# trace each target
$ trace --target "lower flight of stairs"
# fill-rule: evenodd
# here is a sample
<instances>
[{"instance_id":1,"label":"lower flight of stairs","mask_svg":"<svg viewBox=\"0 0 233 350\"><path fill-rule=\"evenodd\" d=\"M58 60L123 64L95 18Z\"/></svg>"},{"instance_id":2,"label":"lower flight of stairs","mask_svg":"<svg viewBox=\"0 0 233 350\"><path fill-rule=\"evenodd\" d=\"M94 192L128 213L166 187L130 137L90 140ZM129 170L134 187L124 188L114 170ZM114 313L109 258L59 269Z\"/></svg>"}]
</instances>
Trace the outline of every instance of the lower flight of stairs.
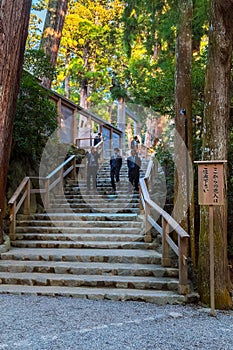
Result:
<instances>
[{"instance_id":1,"label":"lower flight of stairs","mask_svg":"<svg viewBox=\"0 0 233 350\"><path fill-rule=\"evenodd\" d=\"M50 209L45 213L24 216L18 215L15 241L11 242L12 247L9 252L1 253L0 268L0 293L30 294L60 296L68 296L93 299L132 300L151 302L159 304L184 302L184 296L178 294L178 270L174 268L165 268L161 266L161 255L158 249L158 243L144 243L144 223L139 211L139 195L129 192L126 165L121 172L121 180L115 195L111 193L108 163L99 169L97 193L86 193L85 181L74 182L70 181L66 184L64 194L58 195L52 200Z\"/></svg>"}]
</instances>

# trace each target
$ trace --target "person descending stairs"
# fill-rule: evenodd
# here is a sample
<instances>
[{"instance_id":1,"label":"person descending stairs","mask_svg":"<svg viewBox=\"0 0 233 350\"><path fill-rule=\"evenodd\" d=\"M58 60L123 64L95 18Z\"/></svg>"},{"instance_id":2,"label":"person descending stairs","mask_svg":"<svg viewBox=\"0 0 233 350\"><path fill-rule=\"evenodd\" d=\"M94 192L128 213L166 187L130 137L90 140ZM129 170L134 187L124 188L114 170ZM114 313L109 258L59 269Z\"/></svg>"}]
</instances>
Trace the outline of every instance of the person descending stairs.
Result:
<instances>
[{"instance_id":1,"label":"person descending stairs","mask_svg":"<svg viewBox=\"0 0 233 350\"><path fill-rule=\"evenodd\" d=\"M0 267L0 293L31 294L69 296L93 299L134 300L151 302L159 304L183 302L184 296L178 294L178 269L161 267L161 256L158 242L148 243L144 242L144 219L140 212L139 193L129 192L128 169L124 158L120 173L120 180L116 189L116 194L112 192L112 186L109 160L100 166L97 176L97 192L87 194L86 179L68 180L64 186L64 193L58 194L51 200L50 207L45 212L27 215L17 215L16 239L11 242L11 249L7 252L1 254ZM140 176L144 176L147 164L147 160L142 160Z\"/></svg>"}]
</instances>

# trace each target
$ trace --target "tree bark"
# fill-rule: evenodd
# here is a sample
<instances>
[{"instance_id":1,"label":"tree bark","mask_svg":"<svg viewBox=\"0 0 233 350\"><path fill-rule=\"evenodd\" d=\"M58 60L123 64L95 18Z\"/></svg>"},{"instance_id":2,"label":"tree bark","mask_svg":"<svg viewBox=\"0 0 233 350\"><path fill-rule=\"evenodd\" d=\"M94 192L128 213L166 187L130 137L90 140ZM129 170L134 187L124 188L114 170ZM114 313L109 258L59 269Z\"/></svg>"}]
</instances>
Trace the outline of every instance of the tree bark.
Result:
<instances>
[{"instance_id":1,"label":"tree bark","mask_svg":"<svg viewBox=\"0 0 233 350\"><path fill-rule=\"evenodd\" d=\"M68 8L68 0L49 0L49 3L45 21L40 47L50 58L50 62L54 68L56 65L57 57L61 39L65 18L66 13ZM42 83L46 88L51 88L52 81L48 78L44 78Z\"/></svg>"},{"instance_id":2,"label":"tree bark","mask_svg":"<svg viewBox=\"0 0 233 350\"><path fill-rule=\"evenodd\" d=\"M174 217L186 231L190 234L191 242L191 256L194 263L195 263L194 221L194 213L192 165L192 108L191 85L191 73L192 51L192 24L193 0L179 0L179 12L180 16L177 30L176 51L176 64L175 87L175 125L176 129L175 138L175 178L174 201Z\"/></svg>"},{"instance_id":3,"label":"tree bark","mask_svg":"<svg viewBox=\"0 0 233 350\"><path fill-rule=\"evenodd\" d=\"M7 177L11 147L13 122L21 76L24 54L25 45L27 36L31 3L31 0L22 0L14 2L7 0L1 0L0 3L0 104L1 108L0 115L0 245L3 241L3 224L5 196Z\"/></svg>"},{"instance_id":4,"label":"tree bark","mask_svg":"<svg viewBox=\"0 0 233 350\"><path fill-rule=\"evenodd\" d=\"M203 160L222 160L227 159L227 146L229 139L230 92L231 78L231 66L233 43L233 0L211 0L211 18L209 34L209 53L206 73L205 90L205 98L203 144ZM225 206L214 206L214 239L215 243L214 248L215 270L215 303L216 307L221 309L230 307L232 303L229 291L230 287L229 282L229 276L227 256L227 198ZM199 272L198 282L201 299L204 303L209 304L210 300L209 271L209 222L208 207L203 206L200 211L200 227L199 250Z\"/></svg>"}]
</instances>

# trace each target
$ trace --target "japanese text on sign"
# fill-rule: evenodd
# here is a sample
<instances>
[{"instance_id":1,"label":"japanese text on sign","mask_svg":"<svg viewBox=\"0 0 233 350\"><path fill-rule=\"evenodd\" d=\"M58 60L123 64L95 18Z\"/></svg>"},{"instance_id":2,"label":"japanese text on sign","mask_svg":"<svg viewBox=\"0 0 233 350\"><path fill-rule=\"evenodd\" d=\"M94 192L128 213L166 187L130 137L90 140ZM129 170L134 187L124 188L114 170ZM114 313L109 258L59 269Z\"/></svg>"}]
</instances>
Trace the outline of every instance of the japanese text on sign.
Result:
<instances>
[{"instance_id":1,"label":"japanese text on sign","mask_svg":"<svg viewBox=\"0 0 233 350\"><path fill-rule=\"evenodd\" d=\"M199 164L198 169L198 180L199 186L198 184L199 196L199 204L204 205L224 205L224 179L223 164L206 163L208 164Z\"/></svg>"}]
</instances>

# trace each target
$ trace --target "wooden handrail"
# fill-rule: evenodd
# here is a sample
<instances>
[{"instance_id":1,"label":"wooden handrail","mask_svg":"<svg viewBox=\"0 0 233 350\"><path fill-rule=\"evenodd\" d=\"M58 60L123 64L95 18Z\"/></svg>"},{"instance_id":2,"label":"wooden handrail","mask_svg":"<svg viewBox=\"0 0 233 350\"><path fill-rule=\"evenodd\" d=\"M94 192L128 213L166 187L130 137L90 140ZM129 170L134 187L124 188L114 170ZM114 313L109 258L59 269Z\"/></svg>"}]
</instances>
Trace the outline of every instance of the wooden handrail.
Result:
<instances>
[{"instance_id":1,"label":"wooden handrail","mask_svg":"<svg viewBox=\"0 0 233 350\"><path fill-rule=\"evenodd\" d=\"M23 212L24 214L28 214L30 209L30 179L29 177L25 177L11 198L8 203L10 208L10 240L15 240L16 217L16 216L18 212L21 208L24 203L24 207Z\"/></svg>"},{"instance_id":2,"label":"wooden handrail","mask_svg":"<svg viewBox=\"0 0 233 350\"><path fill-rule=\"evenodd\" d=\"M20 184L13 195L10 199L8 203L10 208L10 239L13 240L15 239L16 215L21 208L24 203L23 214L29 214L30 210L30 195L33 193L39 193L44 196L44 204L47 209L49 206L50 192L54 187L63 183L63 179L71 172L75 178L76 161L75 156L76 155L72 155L60 165L55 169L46 177L25 177ZM31 184L31 179L43 181L45 182L44 188L35 189L31 189L30 182ZM64 170L65 166L71 163L68 169ZM50 184L51 178L52 182Z\"/></svg>"},{"instance_id":3,"label":"wooden handrail","mask_svg":"<svg viewBox=\"0 0 233 350\"><path fill-rule=\"evenodd\" d=\"M64 166L71 162L75 157L75 155L73 155L71 156L60 165L55 169L47 176L46 175L45 179L49 179L59 172L60 170L64 168Z\"/></svg>"},{"instance_id":4,"label":"wooden handrail","mask_svg":"<svg viewBox=\"0 0 233 350\"><path fill-rule=\"evenodd\" d=\"M25 177L22 181L21 183L16 190L11 198L8 203L9 205L13 205L14 203L17 199L21 193L24 189L27 184L27 183L30 179L29 177Z\"/></svg>"},{"instance_id":5,"label":"wooden handrail","mask_svg":"<svg viewBox=\"0 0 233 350\"><path fill-rule=\"evenodd\" d=\"M71 173L74 179L76 175L76 167L81 167L80 165L76 166L76 159L75 155L72 155L45 177L25 177L20 184L11 198L8 203L10 207L10 239L13 240L15 239L16 215L21 208L24 203L24 208L23 213L28 214L30 210L30 196L33 192L34 194L39 193L43 196L44 200L44 204L45 208L49 208L50 204L50 194L51 190L58 186L62 187L64 178ZM36 180L44 182L44 187L30 189L30 180ZM101 163L104 159L103 152L103 140L95 146L97 152L102 155L100 159Z\"/></svg>"},{"instance_id":6,"label":"wooden handrail","mask_svg":"<svg viewBox=\"0 0 233 350\"><path fill-rule=\"evenodd\" d=\"M157 230L162 237L162 266L171 266L171 261L169 251L169 247L173 250L178 257L179 263L179 294L189 294L188 271L187 260L188 244L189 236L187 232L163 209L153 201L151 200L150 195L148 188L150 179L153 172L153 168L154 164L152 156L149 162L145 176L145 177L140 179L140 195L145 214L145 241L150 243L152 239L150 230L152 226ZM157 212L162 219L162 228L158 223L154 221L150 214L151 209ZM169 235L171 231L175 231L178 236L178 246L174 240Z\"/></svg>"}]
</instances>

